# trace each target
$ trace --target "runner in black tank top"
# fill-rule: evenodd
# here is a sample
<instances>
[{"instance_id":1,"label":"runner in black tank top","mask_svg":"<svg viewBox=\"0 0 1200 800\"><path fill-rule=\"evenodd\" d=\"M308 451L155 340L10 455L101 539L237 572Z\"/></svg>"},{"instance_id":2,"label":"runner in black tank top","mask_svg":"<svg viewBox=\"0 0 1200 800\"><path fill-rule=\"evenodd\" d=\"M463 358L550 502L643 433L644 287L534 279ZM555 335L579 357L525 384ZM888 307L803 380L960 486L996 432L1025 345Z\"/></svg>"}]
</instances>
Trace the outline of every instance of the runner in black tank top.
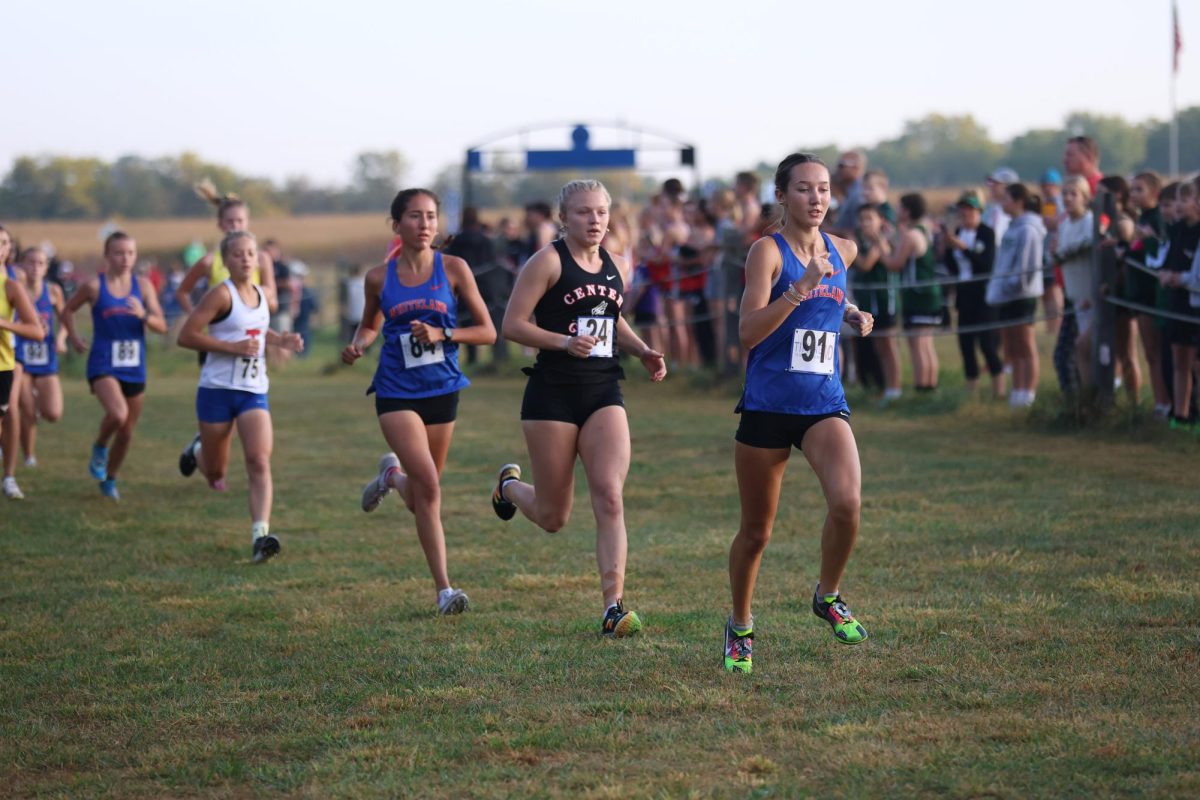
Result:
<instances>
[{"instance_id":1,"label":"runner in black tank top","mask_svg":"<svg viewBox=\"0 0 1200 800\"><path fill-rule=\"evenodd\" d=\"M620 637L637 632L642 626L637 614L622 605L627 544L622 495L630 460L629 428L618 381L624 376L617 357L618 347L638 357L654 381L661 381L667 372L662 354L648 347L620 316L628 267L599 247L608 227L609 195L598 181L574 181L563 187L558 201L566 236L535 254L520 272L505 314L502 333L508 340L540 350L533 368L524 370L530 376L522 404L523 429L537 485L520 481L521 470L515 463L502 466L492 500L494 511L506 521L518 511L548 532L558 531L567 523L573 502L574 464L578 456L584 465L597 526L597 558L604 601L601 634Z\"/></svg>"},{"instance_id":2,"label":"runner in black tank top","mask_svg":"<svg viewBox=\"0 0 1200 800\"><path fill-rule=\"evenodd\" d=\"M624 378L613 341L624 300L622 275L608 253L602 246L598 251L601 262L600 274L589 272L580 267L571 254L565 240L559 239L552 243L561 263L561 275L536 304L534 314L539 328L568 336L583 335L595 337L598 341L589 358L578 358L563 350L539 349L534 368L525 373L542 375L549 384L576 383L602 383Z\"/></svg>"}]
</instances>

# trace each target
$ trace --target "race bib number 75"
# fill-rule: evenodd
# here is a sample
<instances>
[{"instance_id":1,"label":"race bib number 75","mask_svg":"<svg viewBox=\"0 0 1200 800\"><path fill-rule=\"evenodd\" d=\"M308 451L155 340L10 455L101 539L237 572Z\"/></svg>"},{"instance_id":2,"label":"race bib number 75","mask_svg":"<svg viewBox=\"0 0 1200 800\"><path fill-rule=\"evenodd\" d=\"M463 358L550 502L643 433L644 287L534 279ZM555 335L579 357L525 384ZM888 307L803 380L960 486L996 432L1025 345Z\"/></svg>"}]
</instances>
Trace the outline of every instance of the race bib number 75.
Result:
<instances>
[{"instance_id":1,"label":"race bib number 75","mask_svg":"<svg viewBox=\"0 0 1200 800\"><path fill-rule=\"evenodd\" d=\"M796 329L794 333L789 371L828 375L833 375L837 348L838 334L834 332L805 329Z\"/></svg>"}]
</instances>

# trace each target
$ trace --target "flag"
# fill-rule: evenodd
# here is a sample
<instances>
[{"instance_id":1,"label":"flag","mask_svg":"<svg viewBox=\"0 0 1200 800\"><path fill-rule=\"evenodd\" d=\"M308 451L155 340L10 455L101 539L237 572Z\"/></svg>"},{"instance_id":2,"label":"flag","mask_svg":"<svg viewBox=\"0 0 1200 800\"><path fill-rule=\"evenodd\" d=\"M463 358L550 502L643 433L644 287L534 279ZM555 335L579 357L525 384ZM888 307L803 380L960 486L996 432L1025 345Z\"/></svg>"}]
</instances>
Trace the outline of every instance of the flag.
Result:
<instances>
[{"instance_id":1,"label":"flag","mask_svg":"<svg viewBox=\"0 0 1200 800\"><path fill-rule=\"evenodd\" d=\"M1179 70L1179 61L1183 46L1183 42L1179 23L1177 3L1172 2L1173 49L1173 71L1176 75Z\"/></svg>"}]
</instances>

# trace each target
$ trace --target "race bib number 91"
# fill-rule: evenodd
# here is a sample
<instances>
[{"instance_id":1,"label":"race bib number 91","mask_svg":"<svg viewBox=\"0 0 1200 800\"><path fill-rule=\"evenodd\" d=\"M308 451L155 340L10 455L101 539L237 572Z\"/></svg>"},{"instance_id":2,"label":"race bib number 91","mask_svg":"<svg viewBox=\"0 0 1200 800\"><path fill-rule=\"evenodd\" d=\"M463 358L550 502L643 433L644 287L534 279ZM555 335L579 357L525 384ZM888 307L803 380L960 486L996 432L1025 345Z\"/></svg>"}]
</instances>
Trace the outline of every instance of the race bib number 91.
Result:
<instances>
[{"instance_id":1,"label":"race bib number 91","mask_svg":"<svg viewBox=\"0 0 1200 800\"><path fill-rule=\"evenodd\" d=\"M613 341L614 319L609 317L578 317L576 325L576 335L596 337L597 341L589 353L589 357L613 357Z\"/></svg>"},{"instance_id":2,"label":"race bib number 91","mask_svg":"<svg viewBox=\"0 0 1200 800\"><path fill-rule=\"evenodd\" d=\"M24 364L28 366L45 366L49 364L49 348L45 341L39 342L27 342L23 343L23 347L22 356Z\"/></svg>"},{"instance_id":3,"label":"race bib number 91","mask_svg":"<svg viewBox=\"0 0 1200 800\"><path fill-rule=\"evenodd\" d=\"M140 340L119 340L112 342L112 367L117 368L135 368L141 365Z\"/></svg>"},{"instance_id":4,"label":"race bib number 91","mask_svg":"<svg viewBox=\"0 0 1200 800\"><path fill-rule=\"evenodd\" d=\"M430 343L423 343L413 337L411 333L403 333L400 337L406 369L445 362L445 353L442 342Z\"/></svg>"},{"instance_id":5,"label":"race bib number 91","mask_svg":"<svg viewBox=\"0 0 1200 800\"><path fill-rule=\"evenodd\" d=\"M789 371L828 375L833 375L837 348L838 334L833 332L805 329L795 329Z\"/></svg>"}]
</instances>

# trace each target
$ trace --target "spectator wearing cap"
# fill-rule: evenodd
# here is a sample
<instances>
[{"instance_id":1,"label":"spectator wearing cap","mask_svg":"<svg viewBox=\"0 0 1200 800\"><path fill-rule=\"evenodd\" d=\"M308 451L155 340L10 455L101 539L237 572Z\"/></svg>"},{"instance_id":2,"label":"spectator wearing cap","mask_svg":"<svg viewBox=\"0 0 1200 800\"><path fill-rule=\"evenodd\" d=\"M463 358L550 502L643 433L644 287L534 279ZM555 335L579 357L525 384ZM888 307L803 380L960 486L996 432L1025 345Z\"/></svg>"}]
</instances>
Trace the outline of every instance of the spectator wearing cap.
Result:
<instances>
[{"instance_id":1,"label":"spectator wearing cap","mask_svg":"<svg viewBox=\"0 0 1200 800\"><path fill-rule=\"evenodd\" d=\"M1046 331L1052 335L1059 336L1065 305L1062 272L1053 264L1054 240L1056 230L1065 210L1062 195L1062 177L1058 170L1051 168L1043 172L1040 182L1042 193L1042 210L1043 222L1048 232L1045 252L1050 269L1045 276L1045 290L1042 299Z\"/></svg>"},{"instance_id":2,"label":"spectator wearing cap","mask_svg":"<svg viewBox=\"0 0 1200 800\"><path fill-rule=\"evenodd\" d=\"M1067 175L1082 175L1088 182L1090 192L1095 195L1099 182L1104 177L1099 167L1100 159L1100 152L1099 147L1093 139L1087 136L1076 136L1069 138L1064 148L1063 163L1064 170Z\"/></svg>"},{"instance_id":3,"label":"spectator wearing cap","mask_svg":"<svg viewBox=\"0 0 1200 800\"><path fill-rule=\"evenodd\" d=\"M1049 230L1053 230L1053 227L1061 217L1065 210L1062 194L1063 184L1063 177L1057 169L1049 168L1043 172L1040 182L1043 201L1043 216Z\"/></svg>"},{"instance_id":4,"label":"spectator wearing cap","mask_svg":"<svg viewBox=\"0 0 1200 800\"><path fill-rule=\"evenodd\" d=\"M1007 167L1002 167L995 170L985 178L988 198L982 214L982 222L993 230L997 242L1001 242L1012 218L1003 210L1007 201L1006 186L1020 182L1016 171Z\"/></svg>"},{"instance_id":5,"label":"spectator wearing cap","mask_svg":"<svg viewBox=\"0 0 1200 800\"><path fill-rule=\"evenodd\" d=\"M995 230L982 222L983 206L976 192L969 191L962 194L956 204L958 223L953 233L945 233L945 266L963 282L956 287L956 305L959 329L969 329L958 336L967 389L972 393L976 391L980 374L976 353L977 348L982 354L992 381L993 398L1004 398L1004 381L1003 364L997 351L998 337L995 330L969 330L978 327L986 327L996 321L996 311L986 303L986 282L982 280L991 274L996 252Z\"/></svg>"}]
</instances>

